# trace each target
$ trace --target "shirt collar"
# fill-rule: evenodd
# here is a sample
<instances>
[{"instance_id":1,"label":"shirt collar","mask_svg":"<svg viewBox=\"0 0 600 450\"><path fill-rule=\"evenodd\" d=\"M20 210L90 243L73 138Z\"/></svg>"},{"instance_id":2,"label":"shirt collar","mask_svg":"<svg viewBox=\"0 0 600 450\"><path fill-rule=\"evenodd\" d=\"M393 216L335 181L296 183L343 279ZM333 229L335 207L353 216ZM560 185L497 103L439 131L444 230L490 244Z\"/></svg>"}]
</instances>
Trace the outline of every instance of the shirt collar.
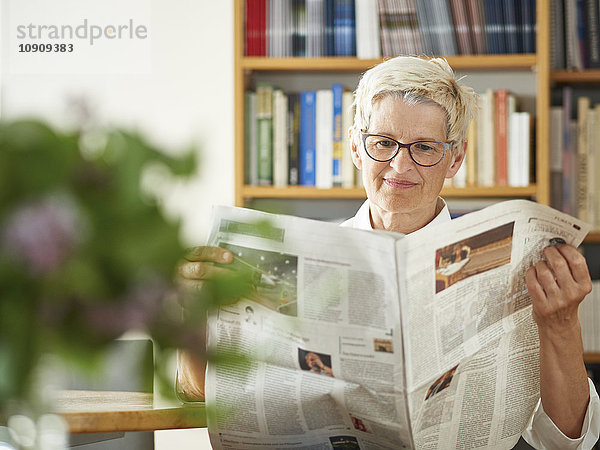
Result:
<instances>
[{"instance_id":1,"label":"shirt collar","mask_svg":"<svg viewBox=\"0 0 600 450\"><path fill-rule=\"evenodd\" d=\"M368 198L360 207L353 219L352 227L365 230L373 230L370 218L370 203ZM449 222L451 218L447 204L441 197L438 197L437 205L436 207L437 213L433 220L426 225L422 229L440 224Z\"/></svg>"}]
</instances>

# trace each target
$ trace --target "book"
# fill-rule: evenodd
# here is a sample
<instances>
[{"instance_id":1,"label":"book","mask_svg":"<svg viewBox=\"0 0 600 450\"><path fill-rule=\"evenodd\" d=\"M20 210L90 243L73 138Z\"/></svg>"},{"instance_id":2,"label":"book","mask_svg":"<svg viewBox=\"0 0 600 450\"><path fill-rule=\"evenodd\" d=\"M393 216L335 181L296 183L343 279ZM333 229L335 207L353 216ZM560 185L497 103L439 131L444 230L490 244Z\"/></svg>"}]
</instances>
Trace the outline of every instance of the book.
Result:
<instances>
[{"instance_id":1,"label":"book","mask_svg":"<svg viewBox=\"0 0 600 450\"><path fill-rule=\"evenodd\" d=\"M485 93L480 96L480 116L478 134L479 138L477 150L478 178L478 186L494 186L496 177L496 150L495 127L495 97L493 89L487 89Z\"/></svg>"},{"instance_id":2,"label":"book","mask_svg":"<svg viewBox=\"0 0 600 450\"><path fill-rule=\"evenodd\" d=\"M342 186L345 188L352 188L355 184L355 167L352 160L351 152L352 152L349 134L349 130L353 124L354 116L352 107L354 98L353 93L349 91L344 91L342 94L342 162L341 166L342 172Z\"/></svg>"},{"instance_id":3,"label":"book","mask_svg":"<svg viewBox=\"0 0 600 450\"><path fill-rule=\"evenodd\" d=\"M209 360L206 373L207 422L213 448L353 448L396 450L402 448L458 448L481 449L514 447L533 414L539 400L539 339L523 271L543 260L542 249L557 238L577 247L591 227L587 223L535 202L514 199L496 204L445 223L443 227L427 227L408 235L369 232L308 219L222 206L214 209L208 245L229 249L235 256L230 269L244 271L253 277L252 294L236 303L224 305L208 317L207 350L220 357ZM452 427L426 426L437 421L451 399ZM484 429L485 439L472 439Z\"/></svg>"},{"instance_id":4,"label":"book","mask_svg":"<svg viewBox=\"0 0 600 450\"><path fill-rule=\"evenodd\" d=\"M325 189L333 187L333 93L331 89L319 89L316 93L316 127L315 131L316 135L315 143L316 147L316 187Z\"/></svg>"},{"instance_id":5,"label":"book","mask_svg":"<svg viewBox=\"0 0 600 450\"><path fill-rule=\"evenodd\" d=\"M441 55L441 50L438 46L438 42L433 33L432 11L430 10L431 6L430 2L415 1L415 3L419 32L423 53L426 55ZM394 56L393 54L388 56Z\"/></svg>"},{"instance_id":6,"label":"book","mask_svg":"<svg viewBox=\"0 0 600 450\"><path fill-rule=\"evenodd\" d=\"M452 12L453 19L455 26L455 30L459 52L460 54L469 55L473 53L473 48L471 42L471 38L468 21L468 17L466 5L466 2L462 0L450 0L450 4Z\"/></svg>"},{"instance_id":7,"label":"book","mask_svg":"<svg viewBox=\"0 0 600 450\"><path fill-rule=\"evenodd\" d=\"M496 185L500 186L504 186L508 185L508 97L508 91L505 89L499 89L495 91L495 127L496 149Z\"/></svg>"},{"instance_id":8,"label":"book","mask_svg":"<svg viewBox=\"0 0 600 450\"><path fill-rule=\"evenodd\" d=\"M324 9L324 0L306 0L307 35L306 52L306 57L320 57L324 56L325 44L325 35L324 30L325 26Z\"/></svg>"},{"instance_id":9,"label":"book","mask_svg":"<svg viewBox=\"0 0 600 450\"><path fill-rule=\"evenodd\" d=\"M288 99L281 89L275 89L273 92L273 185L277 187L284 187L288 185L288 138L287 134L288 126Z\"/></svg>"},{"instance_id":10,"label":"book","mask_svg":"<svg viewBox=\"0 0 600 450\"><path fill-rule=\"evenodd\" d=\"M300 134L299 147L300 185L307 186L315 186L316 182L316 149L315 145L316 131L316 91L304 91L300 93Z\"/></svg>"},{"instance_id":11,"label":"book","mask_svg":"<svg viewBox=\"0 0 600 450\"><path fill-rule=\"evenodd\" d=\"M588 124L588 115L590 107L590 98L586 96L579 96L577 100L577 166L576 203L577 217L585 221L589 221L588 212L589 212L588 191L588 162L589 144L588 139L589 135Z\"/></svg>"},{"instance_id":12,"label":"book","mask_svg":"<svg viewBox=\"0 0 600 450\"><path fill-rule=\"evenodd\" d=\"M556 70L565 69L565 43L564 4L564 0L553 0L550 5L550 27L552 31L550 34L550 61L551 69Z\"/></svg>"},{"instance_id":13,"label":"book","mask_svg":"<svg viewBox=\"0 0 600 450\"><path fill-rule=\"evenodd\" d=\"M377 6L377 0L355 0L356 37L356 54L359 59L373 59L380 58L382 54L381 49L380 31L379 18Z\"/></svg>"},{"instance_id":14,"label":"book","mask_svg":"<svg viewBox=\"0 0 600 450\"><path fill-rule=\"evenodd\" d=\"M339 32L339 29L336 30L336 10L339 6L340 0L323 0L323 23L324 27L323 32L323 56L336 56L336 36Z\"/></svg>"},{"instance_id":15,"label":"book","mask_svg":"<svg viewBox=\"0 0 600 450\"><path fill-rule=\"evenodd\" d=\"M562 211L568 214L576 214L574 195L575 190L573 184L576 179L574 172L575 168L575 146L573 129L572 110L573 95L571 86L564 86L562 92L563 124L563 185L562 190L563 194L562 207Z\"/></svg>"},{"instance_id":16,"label":"book","mask_svg":"<svg viewBox=\"0 0 600 450\"><path fill-rule=\"evenodd\" d=\"M333 182L333 186L342 186L343 176L342 172L343 150L343 137L342 118L343 96L344 89L342 84L338 83L334 83L332 86L332 101L333 121L332 119L333 135L332 170Z\"/></svg>"},{"instance_id":17,"label":"book","mask_svg":"<svg viewBox=\"0 0 600 450\"><path fill-rule=\"evenodd\" d=\"M597 103L594 107L595 125L593 128L593 136L591 140L593 144L592 151L594 155L594 165L592 167L592 179L594 183L592 191L595 196L594 203L595 205L593 222L595 229L600 229L600 150L600 103ZM597 323L600 323L600 316Z\"/></svg>"},{"instance_id":18,"label":"book","mask_svg":"<svg viewBox=\"0 0 600 450\"><path fill-rule=\"evenodd\" d=\"M440 55L457 55L457 48L456 41L450 8L448 2L450 0L434 0L430 3L434 10L433 19L433 33L434 37L437 41L437 46L440 50Z\"/></svg>"},{"instance_id":19,"label":"book","mask_svg":"<svg viewBox=\"0 0 600 450\"><path fill-rule=\"evenodd\" d=\"M485 27L485 23L483 7L482 3L478 0L466 0L469 28L474 51L475 54L486 54L488 51L487 39Z\"/></svg>"},{"instance_id":20,"label":"book","mask_svg":"<svg viewBox=\"0 0 600 450\"><path fill-rule=\"evenodd\" d=\"M306 0L293 0L292 5L293 38L292 43L292 54L296 57L302 57L306 56L307 23L306 20Z\"/></svg>"},{"instance_id":21,"label":"book","mask_svg":"<svg viewBox=\"0 0 600 450\"><path fill-rule=\"evenodd\" d=\"M575 1L566 1L564 5L565 19L565 36L566 64L566 69L583 69L583 62L581 57L579 45L578 20L578 15L577 6Z\"/></svg>"},{"instance_id":22,"label":"book","mask_svg":"<svg viewBox=\"0 0 600 450\"><path fill-rule=\"evenodd\" d=\"M524 49L524 53L536 53L536 29L537 25L536 16L536 0L523 0L519 3L521 4L522 29Z\"/></svg>"},{"instance_id":23,"label":"book","mask_svg":"<svg viewBox=\"0 0 600 450\"><path fill-rule=\"evenodd\" d=\"M595 172L596 164L595 160L598 156L596 151L597 143L593 141L595 134L595 129L600 125L594 108L590 108L588 111L587 144L587 206L588 204L587 220L594 225L596 225L595 221L596 211L598 208L598 194L595 190L596 183L594 179L598 177Z\"/></svg>"},{"instance_id":24,"label":"book","mask_svg":"<svg viewBox=\"0 0 600 450\"><path fill-rule=\"evenodd\" d=\"M477 133L478 127L477 123L478 119L474 118L468 126L467 135L467 143L465 161L462 163L467 165L467 186L475 186L477 183Z\"/></svg>"},{"instance_id":25,"label":"book","mask_svg":"<svg viewBox=\"0 0 600 450\"><path fill-rule=\"evenodd\" d=\"M519 185L524 187L529 185L531 180L531 167L532 169L531 161L533 160L532 147L532 123L531 114L527 112L519 112L518 114L520 118L519 134L521 143L520 144L521 151L519 153L521 158L520 163L521 173L519 177L520 181Z\"/></svg>"},{"instance_id":26,"label":"book","mask_svg":"<svg viewBox=\"0 0 600 450\"><path fill-rule=\"evenodd\" d=\"M256 92L250 91L245 91L245 109L244 113L245 123L245 151L244 155L245 163L245 183L249 185L258 185L258 160L257 137L257 96Z\"/></svg>"},{"instance_id":27,"label":"book","mask_svg":"<svg viewBox=\"0 0 600 450\"><path fill-rule=\"evenodd\" d=\"M354 0L334 0L334 52L335 56L356 56L356 31L355 4Z\"/></svg>"},{"instance_id":28,"label":"book","mask_svg":"<svg viewBox=\"0 0 600 450\"><path fill-rule=\"evenodd\" d=\"M288 164L289 168L288 177L288 184L294 186L300 184L299 173L299 153L300 131L300 93L288 93Z\"/></svg>"},{"instance_id":29,"label":"book","mask_svg":"<svg viewBox=\"0 0 600 450\"><path fill-rule=\"evenodd\" d=\"M513 54L520 53L522 49L518 47L517 28L520 28L520 24L517 24L516 9L517 4L515 4L515 0L502 0L502 6L504 22L505 48L506 53Z\"/></svg>"},{"instance_id":30,"label":"book","mask_svg":"<svg viewBox=\"0 0 600 450\"><path fill-rule=\"evenodd\" d=\"M272 106L272 98L273 86L262 84L257 87L257 137L258 159L258 185L272 185L273 181L273 159L272 136L273 115Z\"/></svg>"},{"instance_id":31,"label":"book","mask_svg":"<svg viewBox=\"0 0 600 450\"><path fill-rule=\"evenodd\" d=\"M554 208L562 210L563 168L563 109L559 106L550 107L550 151L549 158L550 180L550 205Z\"/></svg>"},{"instance_id":32,"label":"book","mask_svg":"<svg viewBox=\"0 0 600 450\"><path fill-rule=\"evenodd\" d=\"M583 15L585 30L584 41L583 39L585 54L586 68L596 69L600 68L600 26L599 7L598 0L583 0Z\"/></svg>"}]
</instances>

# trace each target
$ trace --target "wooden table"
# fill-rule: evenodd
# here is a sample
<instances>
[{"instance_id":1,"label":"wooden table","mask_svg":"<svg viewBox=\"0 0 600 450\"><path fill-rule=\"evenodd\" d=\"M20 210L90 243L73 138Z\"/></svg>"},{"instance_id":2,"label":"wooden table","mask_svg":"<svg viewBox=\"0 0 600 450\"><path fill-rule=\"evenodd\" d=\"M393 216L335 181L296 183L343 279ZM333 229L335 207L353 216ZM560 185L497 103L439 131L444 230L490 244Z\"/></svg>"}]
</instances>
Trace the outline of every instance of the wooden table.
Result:
<instances>
[{"instance_id":1,"label":"wooden table","mask_svg":"<svg viewBox=\"0 0 600 450\"><path fill-rule=\"evenodd\" d=\"M57 397L56 412L66 419L70 433L93 433L147 431L174 429L206 427L206 416L204 403L193 404L176 407L155 407L153 403L153 394L136 392L102 391L68 390L59 392Z\"/></svg>"}]
</instances>

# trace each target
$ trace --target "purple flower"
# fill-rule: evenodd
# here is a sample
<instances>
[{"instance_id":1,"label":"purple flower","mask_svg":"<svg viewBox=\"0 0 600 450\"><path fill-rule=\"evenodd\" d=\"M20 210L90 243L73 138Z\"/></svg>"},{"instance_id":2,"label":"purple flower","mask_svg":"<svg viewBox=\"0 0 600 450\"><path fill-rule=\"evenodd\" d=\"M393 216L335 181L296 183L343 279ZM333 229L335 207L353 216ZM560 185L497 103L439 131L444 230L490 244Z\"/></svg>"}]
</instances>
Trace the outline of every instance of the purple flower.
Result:
<instances>
[{"instance_id":1,"label":"purple flower","mask_svg":"<svg viewBox=\"0 0 600 450\"><path fill-rule=\"evenodd\" d=\"M31 275L36 276L47 274L66 260L82 237L81 222L76 206L72 199L65 195L54 194L46 197L41 200L18 207L9 217L3 227L1 239L1 248L11 253L14 258L25 263Z\"/></svg>"}]
</instances>

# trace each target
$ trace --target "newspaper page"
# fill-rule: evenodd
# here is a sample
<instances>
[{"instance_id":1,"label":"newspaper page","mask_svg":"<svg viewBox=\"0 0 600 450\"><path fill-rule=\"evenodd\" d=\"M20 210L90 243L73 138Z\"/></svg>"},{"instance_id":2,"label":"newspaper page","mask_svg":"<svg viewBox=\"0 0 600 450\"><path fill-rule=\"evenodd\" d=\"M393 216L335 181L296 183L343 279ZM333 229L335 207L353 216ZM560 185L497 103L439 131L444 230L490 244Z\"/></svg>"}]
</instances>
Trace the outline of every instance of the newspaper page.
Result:
<instances>
[{"instance_id":1,"label":"newspaper page","mask_svg":"<svg viewBox=\"0 0 600 450\"><path fill-rule=\"evenodd\" d=\"M454 220L443 232L425 229L397 242L402 326L404 330L405 363L410 415L417 448L513 448L524 430L539 400L539 345L536 326L531 315L531 302L525 283L526 270L541 259L543 248L558 243L579 245L589 230L589 225L548 207L524 200L514 200L500 203Z\"/></svg>"},{"instance_id":2,"label":"newspaper page","mask_svg":"<svg viewBox=\"0 0 600 450\"><path fill-rule=\"evenodd\" d=\"M525 271L541 257L541 249L558 241L578 245L588 231L587 224L531 201L508 201L465 216L439 227L421 230L408 236L343 228L326 223L235 208L219 207L216 212L209 244L229 248L235 255L234 263L256 270L256 296L222 308L209 320L209 347L221 354L235 352L246 356L209 365L207 372L208 425L214 449L278 448L283 449L512 448L524 429L539 399L538 339L524 280ZM254 224L266 218L272 226L267 234Z\"/></svg>"},{"instance_id":3,"label":"newspaper page","mask_svg":"<svg viewBox=\"0 0 600 450\"><path fill-rule=\"evenodd\" d=\"M230 358L219 364L209 364L206 383L209 431L215 449L250 449L255 448L306 449L357 448L389 449L412 448L413 444L408 421L404 375L394 243L402 235L354 230L327 223L285 216L276 216L238 208L219 207L216 211L209 243L233 251L235 264L256 271L256 296L236 304L222 307L209 321L208 346L221 355L232 350L247 357L238 359ZM254 224L261 220L269 220L268 231Z\"/></svg>"}]
</instances>

